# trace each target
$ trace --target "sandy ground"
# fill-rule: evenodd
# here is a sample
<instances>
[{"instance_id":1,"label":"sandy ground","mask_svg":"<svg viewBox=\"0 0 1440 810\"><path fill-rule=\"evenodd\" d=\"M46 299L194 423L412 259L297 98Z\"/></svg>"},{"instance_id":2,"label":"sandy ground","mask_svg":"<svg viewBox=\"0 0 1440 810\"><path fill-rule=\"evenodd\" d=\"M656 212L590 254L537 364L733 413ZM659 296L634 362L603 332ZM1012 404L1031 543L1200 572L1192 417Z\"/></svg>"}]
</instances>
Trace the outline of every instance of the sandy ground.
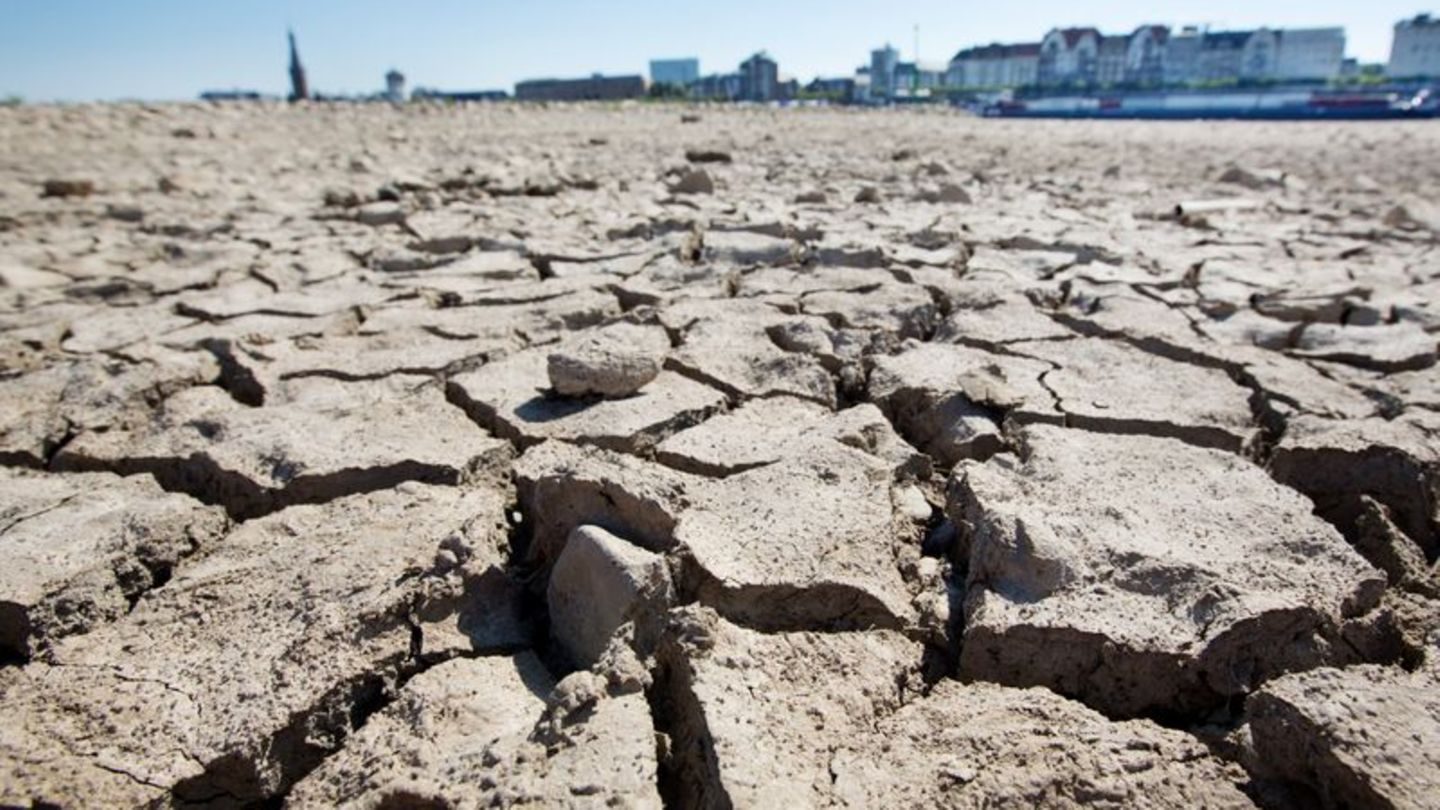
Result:
<instances>
[{"instance_id":1,"label":"sandy ground","mask_svg":"<svg viewBox=\"0 0 1440 810\"><path fill-rule=\"evenodd\" d=\"M0 108L0 804L25 806L682 807L1432 806L1440 790L1440 297L1440 128L1432 123L1143 123L980 120L949 112L627 107L286 106L259 104Z\"/></svg>"}]
</instances>

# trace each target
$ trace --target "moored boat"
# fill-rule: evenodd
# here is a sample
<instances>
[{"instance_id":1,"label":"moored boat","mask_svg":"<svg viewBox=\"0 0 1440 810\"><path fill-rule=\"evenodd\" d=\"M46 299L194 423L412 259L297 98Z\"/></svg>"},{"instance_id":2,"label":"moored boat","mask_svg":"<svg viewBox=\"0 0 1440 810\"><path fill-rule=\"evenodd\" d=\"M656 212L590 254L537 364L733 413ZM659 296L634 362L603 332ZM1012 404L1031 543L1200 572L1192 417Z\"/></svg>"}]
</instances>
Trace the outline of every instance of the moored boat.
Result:
<instances>
[{"instance_id":1,"label":"moored boat","mask_svg":"<svg viewBox=\"0 0 1440 810\"><path fill-rule=\"evenodd\" d=\"M1427 89L1411 94L1395 92L1344 92L1301 90L1267 90L1208 92L1166 91L1117 93L1097 93L1002 100L983 106L979 112L989 117L1156 119L1360 120L1431 118L1440 116L1440 100Z\"/></svg>"}]
</instances>

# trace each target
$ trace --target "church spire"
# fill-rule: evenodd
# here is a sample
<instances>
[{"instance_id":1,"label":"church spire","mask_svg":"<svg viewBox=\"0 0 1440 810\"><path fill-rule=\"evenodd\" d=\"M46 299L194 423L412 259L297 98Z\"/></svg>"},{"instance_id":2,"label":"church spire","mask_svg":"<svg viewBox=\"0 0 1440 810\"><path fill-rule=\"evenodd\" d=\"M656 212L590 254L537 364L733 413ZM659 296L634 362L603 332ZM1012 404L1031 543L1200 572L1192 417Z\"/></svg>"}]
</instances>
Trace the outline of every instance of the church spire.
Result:
<instances>
[{"instance_id":1,"label":"church spire","mask_svg":"<svg viewBox=\"0 0 1440 810\"><path fill-rule=\"evenodd\" d=\"M309 98L308 85L305 72L299 58L295 37L292 29L288 33L290 52L290 63L289 70L292 87L290 101L305 100Z\"/></svg>"}]
</instances>

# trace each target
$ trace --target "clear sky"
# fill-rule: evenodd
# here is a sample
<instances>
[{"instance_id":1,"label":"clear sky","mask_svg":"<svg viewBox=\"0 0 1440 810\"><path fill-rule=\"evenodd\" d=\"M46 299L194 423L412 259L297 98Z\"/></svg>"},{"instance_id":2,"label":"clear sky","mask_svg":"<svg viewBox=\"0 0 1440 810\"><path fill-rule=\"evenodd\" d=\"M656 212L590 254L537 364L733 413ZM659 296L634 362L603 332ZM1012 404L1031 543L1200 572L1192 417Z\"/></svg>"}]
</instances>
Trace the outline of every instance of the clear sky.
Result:
<instances>
[{"instance_id":1,"label":"clear sky","mask_svg":"<svg viewBox=\"0 0 1440 810\"><path fill-rule=\"evenodd\" d=\"M414 85L450 89L511 89L516 81L534 77L646 72L649 58L696 56L704 73L730 70L754 50L766 49L779 61L782 73L806 80L817 75L847 75L868 59L868 50L890 40L911 59L917 22L922 60L946 60L962 47L993 41L1036 41L1053 25L1094 25L1108 32L1125 32L1142 23L1207 23L1216 27L1345 26L1349 32L1348 54L1369 62L1387 59L1393 22L1428 9L1412 0L1116 0L1096 4L1061 0L710 0L251 0L0 0L0 97L17 94L31 101L133 98L192 99L203 89L247 88L281 95L287 87L285 29L294 26L312 89L328 92L378 91L388 68L399 68Z\"/></svg>"}]
</instances>

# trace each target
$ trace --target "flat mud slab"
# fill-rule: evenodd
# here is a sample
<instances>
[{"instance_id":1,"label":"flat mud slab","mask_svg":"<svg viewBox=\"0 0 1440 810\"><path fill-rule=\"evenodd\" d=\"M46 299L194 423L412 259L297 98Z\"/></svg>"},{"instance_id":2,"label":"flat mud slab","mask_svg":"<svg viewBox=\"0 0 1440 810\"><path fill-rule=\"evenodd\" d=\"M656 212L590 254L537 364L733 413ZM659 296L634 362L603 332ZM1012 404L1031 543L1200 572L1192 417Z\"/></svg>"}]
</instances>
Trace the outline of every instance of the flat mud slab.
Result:
<instances>
[{"instance_id":1,"label":"flat mud slab","mask_svg":"<svg viewBox=\"0 0 1440 810\"><path fill-rule=\"evenodd\" d=\"M644 105L371 105L254 103L0 107L0 646L0 803L6 806L581 807L1424 807L1435 802L1440 650L1440 219L1433 204L1440 130L1426 124L982 121L951 110L770 109Z\"/></svg>"},{"instance_id":2,"label":"flat mud slab","mask_svg":"<svg viewBox=\"0 0 1440 810\"><path fill-rule=\"evenodd\" d=\"M969 461L956 469L950 508L952 518L971 527L961 676L1021 686L1045 685L1113 714L1128 716L1155 712L1192 715L1246 692L1275 674L1351 657L1341 638L1344 622L1377 608L1386 580L1331 526L1312 514L1310 501L1274 482L1261 468L1232 454L1188 447L1172 439L1111 436L1050 426L1031 426L1019 432L1020 456L997 455L983 465Z\"/></svg>"}]
</instances>

